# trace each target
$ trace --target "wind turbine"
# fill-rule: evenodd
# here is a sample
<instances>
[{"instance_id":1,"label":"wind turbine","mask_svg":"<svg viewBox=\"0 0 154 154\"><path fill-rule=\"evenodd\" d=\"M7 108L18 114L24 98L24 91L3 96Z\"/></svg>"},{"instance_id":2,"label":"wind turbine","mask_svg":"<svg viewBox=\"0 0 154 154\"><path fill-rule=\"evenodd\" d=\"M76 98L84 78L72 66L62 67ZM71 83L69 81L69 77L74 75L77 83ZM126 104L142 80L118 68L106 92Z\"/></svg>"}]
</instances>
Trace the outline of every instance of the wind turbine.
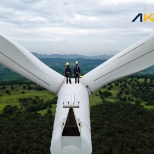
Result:
<instances>
[{"instance_id":1,"label":"wind turbine","mask_svg":"<svg viewBox=\"0 0 154 154\"><path fill-rule=\"evenodd\" d=\"M38 84L43 87L58 95L58 98L56 112L53 129L53 133L52 137L50 150L52 154L91 154L92 152L91 133L89 103L89 98L90 94L99 88L113 81L144 69L154 64L154 34L153 34L138 42L119 53L83 76L79 84L71 83L73 84L66 84L65 77L61 75L52 69L47 66L38 59L28 51L20 45L12 40L0 34L0 62L16 72Z\"/></svg>"}]
</instances>

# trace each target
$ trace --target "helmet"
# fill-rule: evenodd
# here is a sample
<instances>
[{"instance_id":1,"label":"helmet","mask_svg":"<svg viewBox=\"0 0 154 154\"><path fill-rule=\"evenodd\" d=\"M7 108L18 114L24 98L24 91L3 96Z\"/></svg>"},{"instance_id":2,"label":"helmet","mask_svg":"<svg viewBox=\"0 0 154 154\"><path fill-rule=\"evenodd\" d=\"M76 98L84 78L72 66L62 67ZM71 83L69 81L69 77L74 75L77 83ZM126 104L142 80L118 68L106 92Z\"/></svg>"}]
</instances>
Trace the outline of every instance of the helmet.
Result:
<instances>
[{"instance_id":1,"label":"helmet","mask_svg":"<svg viewBox=\"0 0 154 154\"><path fill-rule=\"evenodd\" d=\"M76 64L78 64L78 61L76 61Z\"/></svg>"},{"instance_id":2,"label":"helmet","mask_svg":"<svg viewBox=\"0 0 154 154\"><path fill-rule=\"evenodd\" d=\"M70 63L66 62L66 66L70 65L68 64Z\"/></svg>"}]
</instances>

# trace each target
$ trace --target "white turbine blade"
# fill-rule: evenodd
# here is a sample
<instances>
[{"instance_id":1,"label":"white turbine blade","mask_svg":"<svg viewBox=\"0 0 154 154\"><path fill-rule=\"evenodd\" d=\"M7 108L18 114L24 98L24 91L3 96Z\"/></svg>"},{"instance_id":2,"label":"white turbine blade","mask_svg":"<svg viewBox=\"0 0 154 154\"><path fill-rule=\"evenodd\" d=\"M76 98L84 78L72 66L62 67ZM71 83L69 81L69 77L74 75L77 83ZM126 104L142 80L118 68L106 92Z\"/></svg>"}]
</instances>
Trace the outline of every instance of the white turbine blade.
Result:
<instances>
[{"instance_id":1,"label":"white turbine blade","mask_svg":"<svg viewBox=\"0 0 154 154\"><path fill-rule=\"evenodd\" d=\"M65 78L65 77L61 75L43 63L33 55L27 50L17 43L9 39L4 36L0 35L0 63L1 63L5 65L14 71L29 79L43 87L55 93L57 93L63 82Z\"/></svg>"},{"instance_id":2,"label":"white turbine blade","mask_svg":"<svg viewBox=\"0 0 154 154\"><path fill-rule=\"evenodd\" d=\"M85 83L91 92L92 92L105 85L113 81L126 76L142 70L151 66L154 64L154 34L153 34L138 42L126 49L116 55L97 67L85 75L83 77L83 81L84 79Z\"/></svg>"}]
</instances>

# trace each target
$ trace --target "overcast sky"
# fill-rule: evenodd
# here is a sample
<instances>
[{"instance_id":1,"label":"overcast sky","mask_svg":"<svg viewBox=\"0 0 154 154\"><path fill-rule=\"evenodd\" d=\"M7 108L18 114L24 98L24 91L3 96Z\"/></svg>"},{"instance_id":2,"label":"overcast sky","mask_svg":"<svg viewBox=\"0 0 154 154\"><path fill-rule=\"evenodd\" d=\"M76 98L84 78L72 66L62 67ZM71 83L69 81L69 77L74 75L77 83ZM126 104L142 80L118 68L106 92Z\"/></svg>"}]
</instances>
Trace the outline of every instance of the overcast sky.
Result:
<instances>
[{"instance_id":1,"label":"overcast sky","mask_svg":"<svg viewBox=\"0 0 154 154\"><path fill-rule=\"evenodd\" d=\"M88 55L115 54L121 51L136 42L154 32L154 22L146 21L148 22L139 22L138 19L135 23L131 22L135 16L139 13L148 13L146 14L154 13L154 0L5 0L1 0L0 5L0 33L1 33L13 39L22 45L31 52L35 52L45 54L77 54Z\"/></svg>"}]
</instances>

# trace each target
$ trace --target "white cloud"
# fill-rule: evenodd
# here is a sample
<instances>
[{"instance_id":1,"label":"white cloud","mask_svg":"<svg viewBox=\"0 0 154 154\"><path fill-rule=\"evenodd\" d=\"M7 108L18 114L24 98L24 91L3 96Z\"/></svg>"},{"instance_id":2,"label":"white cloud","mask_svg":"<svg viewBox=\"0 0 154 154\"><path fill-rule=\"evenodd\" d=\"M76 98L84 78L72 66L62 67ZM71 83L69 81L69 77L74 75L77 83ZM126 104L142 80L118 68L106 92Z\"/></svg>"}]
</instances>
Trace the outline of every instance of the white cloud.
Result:
<instances>
[{"instance_id":1,"label":"white cloud","mask_svg":"<svg viewBox=\"0 0 154 154\"><path fill-rule=\"evenodd\" d=\"M20 16L20 20L24 22L47 22L47 20L45 18L37 16L23 15L25 16Z\"/></svg>"},{"instance_id":2,"label":"white cloud","mask_svg":"<svg viewBox=\"0 0 154 154\"><path fill-rule=\"evenodd\" d=\"M122 4L139 4L137 3L144 4L154 4L154 2L150 0L102 0L101 3L102 4L113 4L117 5Z\"/></svg>"},{"instance_id":3,"label":"white cloud","mask_svg":"<svg viewBox=\"0 0 154 154\"><path fill-rule=\"evenodd\" d=\"M98 54L109 54L116 53L127 47L133 43L146 36L153 32L153 22L140 23L138 20L134 23L131 22L135 16L139 13L153 13L154 1L148 0L83 0L78 0L70 1L66 0L62 1L58 0L36 0L32 1L28 0L6 0L0 3L0 26L1 32L14 39L31 51L43 52L52 54L53 53L70 53L70 54L74 51L79 54L87 54L91 55Z\"/></svg>"}]
</instances>

